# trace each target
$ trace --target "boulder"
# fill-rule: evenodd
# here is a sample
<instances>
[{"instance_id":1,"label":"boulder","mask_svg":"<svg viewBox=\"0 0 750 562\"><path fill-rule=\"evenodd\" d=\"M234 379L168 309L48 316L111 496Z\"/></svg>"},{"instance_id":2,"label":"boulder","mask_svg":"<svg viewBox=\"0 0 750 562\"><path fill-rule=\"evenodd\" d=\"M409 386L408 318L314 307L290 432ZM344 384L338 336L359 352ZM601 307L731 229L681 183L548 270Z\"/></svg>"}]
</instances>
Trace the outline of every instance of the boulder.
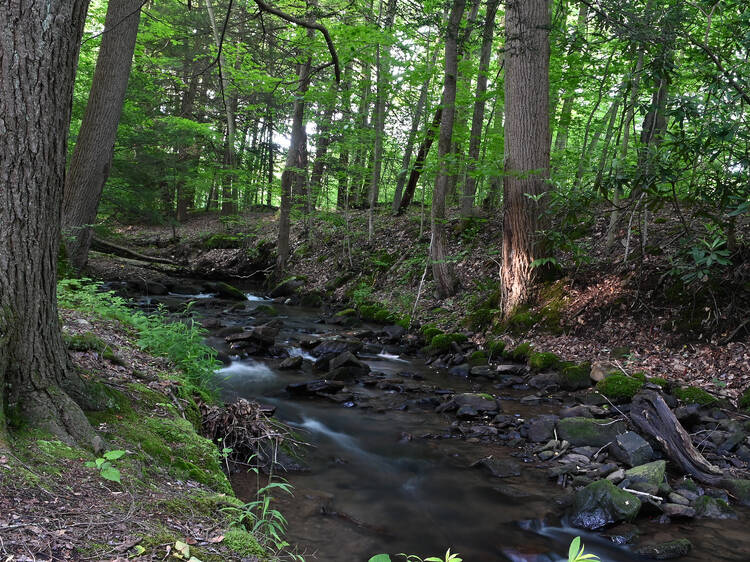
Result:
<instances>
[{"instance_id":1,"label":"boulder","mask_svg":"<svg viewBox=\"0 0 750 562\"><path fill-rule=\"evenodd\" d=\"M406 332L405 327L398 325L390 325L383 328L381 333L383 338L384 339L389 342L398 342L403 336Z\"/></svg>"},{"instance_id":2,"label":"boulder","mask_svg":"<svg viewBox=\"0 0 750 562\"><path fill-rule=\"evenodd\" d=\"M278 367L281 370L290 370L297 369L301 367L303 363L303 359L300 355L288 357L281 362Z\"/></svg>"},{"instance_id":3,"label":"boulder","mask_svg":"<svg viewBox=\"0 0 750 562\"><path fill-rule=\"evenodd\" d=\"M489 471L494 477L503 478L518 476L521 474L520 466L517 462L510 460L501 460L490 456L481 459L471 464L471 468L483 468Z\"/></svg>"},{"instance_id":4,"label":"boulder","mask_svg":"<svg viewBox=\"0 0 750 562\"><path fill-rule=\"evenodd\" d=\"M660 507L665 515L672 517L693 518L696 514L696 510L688 505L673 503L663 503Z\"/></svg>"},{"instance_id":5,"label":"boulder","mask_svg":"<svg viewBox=\"0 0 750 562\"><path fill-rule=\"evenodd\" d=\"M546 442L553 438L556 425L559 418L554 415L543 415L529 420L527 433L529 441L536 443Z\"/></svg>"},{"instance_id":6,"label":"boulder","mask_svg":"<svg viewBox=\"0 0 750 562\"><path fill-rule=\"evenodd\" d=\"M737 515L724 500L711 497L707 495L703 495L697 499L694 505L696 515L700 518L723 519L736 519Z\"/></svg>"},{"instance_id":7,"label":"boulder","mask_svg":"<svg viewBox=\"0 0 750 562\"><path fill-rule=\"evenodd\" d=\"M352 338L340 338L338 339L334 339L322 341L312 349L311 354L315 357L329 356L329 358L340 354L346 351L354 353L360 350L363 345L361 340Z\"/></svg>"},{"instance_id":8,"label":"boulder","mask_svg":"<svg viewBox=\"0 0 750 562\"><path fill-rule=\"evenodd\" d=\"M232 349L241 349L254 348L267 349L271 347L275 344L275 339L280 330L280 323L270 323L254 327L249 330L227 336L224 340L231 345Z\"/></svg>"},{"instance_id":9,"label":"boulder","mask_svg":"<svg viewBox=\"0 0 750 562\"><path fill-rule=\"evenodd\" d=\"M295 294L296 292L305 282L301 279L296 277L292 277L281 282L273 288L270 294L270 298L289 297Z\"/></svg>"},{"instance_id":10,"label":"boulder","mask_svg":"<svg viewBox=\"0 0 750 562\"><path fill-rule=\"evenodd\" d=\"M616 435L616 442L610 447L610 451L617 459L631 467L642 465L651 461L653 457L654 452L650 444L638 434L631 431Z\"/></svg>"},{"instance_id":11,"label":"boulder","mask_svg":"<svg viewBox=\"0 0 750 562\"><path fill-rule=\"evenodd\" d=\"M574 446L591 446L602 447L615 441L618 434L625 432L625 423L620 420L605 419L597 420L589 418L577 417L565 418L558 421L557 428L559 438L568 441Z\"/></svg>"},{"instance_id":12,"label":"boulder","mask_svg":"<svg viewBox=\"0 0 750 562\"><path fill-rule=\"evenodd\" d=\"M460 377L464 378L468 377L470 373L470 369L468 363L458 365L454 366L449 369L449 374Z\"/></svg>"},{"instance_id":13,"label":"boulder","mask_svg":"<svg viewBox=\"0 0 750 562\"><path fill-rule=\"evenodd\" d=\"M667 560L679 558L686 556L690 551L692 547L691 542L687 539L678 539L671 541L649 545L645 545L638 547L635 551L637 555L647 558L658 560Z\"/></svg>"},{"instance_id":14,"label":"boulder","mask_svg":"<svg viewBox=\"0 0 750 562\"><path fill-rule=\"evenodd\" d=\"M329 360L329 373L328 378L332 380L351 379L360 377L370 372L369 366L360 360L349 351L345 351Z\"/></svg>"},{"instance_id":15,"label":"boulder","mask_svg":"<svg viewBox=\"0 0 750 562\"><path fill-rule=\"evenodd\" d=\"M470 369L470 376L480 376L490 378L497 376L497 371L495 367L487 365L478 365L480 366L475 366Z\"/></svg>"},{"instance_id":16,"label":"boulder","mask_svg":"<svg viewBox=\"0 0 750 562\"><path fill-rule=\"evenodd\" d=\"M287 385L286 389L290 394L297 395L313 395L321 393L328 394L332 394L338 392L344 388L345 383L340 381L332 381L324 379L318 379L310 381L298 383L294 383Z\"/></svg>"},{"instance_id":17,"label":"boulder","mask_svg":"<svg viewBox=\"0 0 750 562\"><path fill-rule=\"evenodd\" d=\"M553 372L545 372L532 376L528 381L528 385L533 388L541 390L556 389L560 386L560 377L559 373Z\"/></svg>"},{"instance_id":18,"label":"boulder","mask_svg":"<svg viewBox=\"0 0 750 562\"><path fill-rule=\"evenodd\" d=\"M622 521L630 521L636 517L641 507L641 502L636 496L617 488L610 480L598 480L579 490L576 494L569 512L569 519L571 524L576 527L588 530L597 530Z\"/></svg>"},{"instance_id":19,"label":"boulder","mask_svg":"<svg viewBox=\"0 0 750 562\"><path fill-rule=\"evenodd\" d=\"M240 301L248 301L247 296L241 291L235 287L225 282L217 282L211 284L211 290L216 293L222 298Z\"/></svg>"},{"instance_id":20,"label":"boulder","mask_svg":"<svg viewBox=\"0 0 750 562\"><path fill-rule=\"evenodd\" d=\"M635 490L655 495L659 493L660 488L665 481L665 477L666 461L662 460L652 462L634 467L625 471L625 478L630 481L629 487Z\"/></svg>"},{"instance_id":21,"label":"boulder","mask_svg":"<svg viewBox=\"0 0 750 562\"><path fill-rule=\"evenodd\" d=\"M479 414L496 414L501 410L496 400L488 395L471 393L463 393L455 395L449 400L436 408L437 413L456 411L464 407L464 413L468 413L470 409L475 411Z\"/></svg>"}]
</instances>

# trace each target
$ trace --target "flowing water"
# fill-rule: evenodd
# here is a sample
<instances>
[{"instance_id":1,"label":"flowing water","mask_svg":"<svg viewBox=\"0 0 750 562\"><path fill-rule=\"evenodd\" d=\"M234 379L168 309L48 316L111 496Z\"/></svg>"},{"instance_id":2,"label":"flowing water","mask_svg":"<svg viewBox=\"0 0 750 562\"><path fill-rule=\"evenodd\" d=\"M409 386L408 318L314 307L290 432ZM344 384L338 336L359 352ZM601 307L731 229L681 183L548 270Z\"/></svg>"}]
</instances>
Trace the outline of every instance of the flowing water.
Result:
<instances>
[{"instance_id":1,"label":"flowing water","mask_svg":"<svg viewBox=\"0 0 750 562\"><path fill-rule=\"evenodd\" d=\"M372 348L359 356L374 370L392 375L397 384L384 390L356 385L353 400L337 403L317 398L293 398L284 391L287 384L321 377L311 371L308 360L300 370L283 371L276 368L277 360L260 358L233 359L216 374L225 400L242 397L276 406L276 417L293 427L310 446L303 459L310 471L283 475L294 487L294 497L278 497L277 505L289 521L287 537L308 560L341 561L363 561L380 552L437 555L450 548L468 562L509 560L539 562L566 559L570 539L581 534L587 549L607 561L626 561L640 558L609 540L566 527L550 514L562 511L556 503L566 495L532 459L526 459L515 449L473 439L456 439L450 428L455 418L434 413L433 407L421 407L417 397L439 397L448 390L493 392L503 397L503 413L522 418L556 411L560 404L522 406L517 399L527 393L494 389L491 384L458 378L430 369L417 357L401 355L399 348ZM694 551L685 560L750 560L750 539L744 527L745 511L739 521L696 520L683 524L660 525L639 519L637 531L656 542L687 536L693 541ZM275 307L285 324L276 342L287 347L290 354L313 359L300 345L300 338L311 335L332 335L343 329L321 323L320 312L264 302ZM245 311L229 310L226 303L201 298L201 314L220 320L224 326L252 324L253 308L265 299L253 296ZM517 468L519 475L500 479L469 465L489 454ZM239 497L252 500L259 483L253 473L239 473L232 480ZM208 343L227 353L222 337L211 336Z\"/></svg>"}]
</instances>

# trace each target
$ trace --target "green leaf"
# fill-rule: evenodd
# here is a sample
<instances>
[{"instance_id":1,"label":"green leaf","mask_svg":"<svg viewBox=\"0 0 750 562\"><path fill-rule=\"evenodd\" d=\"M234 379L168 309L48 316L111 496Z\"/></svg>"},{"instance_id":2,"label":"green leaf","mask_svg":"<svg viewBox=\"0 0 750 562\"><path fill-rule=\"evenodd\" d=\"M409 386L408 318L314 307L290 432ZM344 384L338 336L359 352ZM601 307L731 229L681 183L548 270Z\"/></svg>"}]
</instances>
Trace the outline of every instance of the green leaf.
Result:
<instances>
[{"instance_id":1,"label":"green leaf","mask_svg":"<svg viewBox=\"0 0 750 562\"><path fill-rule=\"evenodd\" d=\"M379 554L370 558L368 562L391 562L391 557L387 554Z\"/></svg>"},{"instance_id":2,"label":"green leaf","mask_svg":"<svg viewBox=\"0 0 750 562\"><path fill-rule=\"evenodd\" d=\"M116 482L121 483L121 474L119 470L115 468L110 466L111 467L105 467L101 469L100 476L107 480Z\"/></svg>"},{"instance_id":3,"label":"green leaf","mask_svg":"<svg viewBox=\"0 0 750 562\"><path fill-rule=\"evenodd\" d=\"M104 458L111 461L116 460L120 458L126 454L126 451L122 450L114 450L103 453Z\"/></svg>"},{"instance_id":4,"label":"green leaf","mask_svg":"<svg viewBox=\"0 0 750 562\"><path fill-rule=\"evenodd\" d=\"M580 540L580 536L576 536L572 541L569 548L568 558L569 562L574 562L579 552L581 539Z\"/></svg>"}]
</instances>

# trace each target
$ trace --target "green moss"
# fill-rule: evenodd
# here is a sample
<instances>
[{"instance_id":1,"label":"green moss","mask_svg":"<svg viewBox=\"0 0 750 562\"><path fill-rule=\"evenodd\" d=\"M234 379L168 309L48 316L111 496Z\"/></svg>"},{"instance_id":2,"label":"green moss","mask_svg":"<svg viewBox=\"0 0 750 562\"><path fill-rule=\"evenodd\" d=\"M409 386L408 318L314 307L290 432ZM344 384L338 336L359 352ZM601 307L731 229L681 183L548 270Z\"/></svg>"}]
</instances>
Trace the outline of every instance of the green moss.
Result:
<instances>
[{"instance_id":1,"label":"green moss","mask_svg":"<svg viewBox=\"0 0 750 562\"><path fill-rule=\"evenodd\" d=\"M248 300L246 295L241 291L232 285L224 282L218 282L213 285L215 290L219 295L220 297L232 300L244 301Z\"/></svg>"},{"instance_id":2,"label":"green moss","mask_svg":"<svg viewBox=\"0 0 750 562\"><path fill-rule=\"evenodd\" d=\"M598 382L596 388L599 392L614 402L625 402L631 400L642 387L644 383L640 380L621 374L610 376Z\"/></svg>"},{"instance_id":3,"label":"green moss","mask_svg":"<svg viewBox=\"0 0 750 562\"><path fill-rule=\"evenodd\" d=\"M217 233L210 236L203 241L202 246L206 249L236 249L242 247L243 239L244 237L237 235L221 233Z\"/></svg>"},{"instance_id":4,"label":"green moss","mask_svg":"<svg viewBox=\"0 0 750 562\"><path fill-rule=\"evenodd\" d=\"M529 356L533 351L533 347L529 342L525 342L520 344L512 350L505 350L504 355L507 358L519 362L526 362Z\"/></svg>"},{"instance_id":5,"label":"green moss","mask_svg":"<svg viewBox=\"0 0 750 562\"><path fill-rule=\"evenodd\" d=\"M718 403L719 399L700 388L690 386L690 387L675 388L674 393L675 396L686 404L697 404L702 406L706 406Z\"/></svg>"},{"instance_id":6,"label":"green moss","mask_svg":"<svg viewBox=\"0 0 750 562\"><path fill-rule=\"evenodd\" d=\"M528 364L533 370L538 371L554 368L559 366L560 360L554 353L544 352L531 352L528 357Z\"/></svg>"},{"instance_id":7,"label":"green moss","mask_svg":"<svg viewBox=\"0 0 750 562\"><path fill-rule=\"evenodd\" d=\"M468 338L465 335L457 333L445 333L436 335L430 340L430 347L436 351L447 351L451 348L451 344L455 342L459 344L466 342Z\"/></svg>"},{"instance_id":8,"label":"green moss","mask_svg":"<svg viewBox=\"0 0 750 562\"><path fill-rule=\"evenodd\" d=\"M645 373L641 372L637 372L630 374L631 377L641 381L645 383L647 380Z\"/></svg>"},{"instance_id":9,"label":"green moss","mask_svg":"<svg viewBox=\"0 0 750 562\"><path fill-rule=\"evenodd\" d=\"M485 351L477 350L470 355L468 361L469 365L473 366L486 365L488 362L488 357Z\"/></svg>"},{"instance_id":10,"label":"green moss","mask_svg":"<svg viewBox=\"0 0 750 562\"><path fill-rule=\"evenodd\" d=\"M540 320L544 326L553 333L558 334L562 333L563 329L561 320L563 311L565 306L565 298L566 294L564 280L559 280L551 283L547 283L540 289L539 296L539 300L541 305L539 309Z\"/></svg>"},{"instance_id":11,"label":"green moss","mask_svg":"<svg viewBox=\"0 0 750 562\"><path fill-rule=\"evenodd\" d=\"M740 408L745 409L750 409L750 387L743 392L744 393L740 396L738 404Z\"/></svg>"},{"instance_id":12,"label":"green moss","mask_svg":"<svg viewBox=\"0 0 750 562\"><path fill-rule=\"evenodd\" d=\"M658 386L662 388L668 388L670 384L668 380L664 378L658 377L652 377L648 379L648 383L649 382Z\"/></svg>"},{"instance_id":13,"label":"green moss","mask_svg":"<svg viewBox=\"0 0 750 562\"><path fill-rule=\"evenodd\" d=\"M244 529L234 527L225 533L223 544L235 552L242 557L258 556L262 557L266 555L266 552L253 535Z\"/></svg>"},{"instance_id":14,"label":"green moss","mask_svg":"<svg viewBox=\"0 0 750 562\"><path fill-rule=\"evenodd\" d=\"M444 333L443 331L433 326L424 326L421 331L425 341L430 342L435 336L440 335Z\"/></svg>"},{"instance_id":15,"label":"green moss","mask_svg":"<svg viewBox=\"0 0 750 562\"><path fill-rule=\"evenodd\" d=\"M347 308L336 313L335 316L338 317L352 317L357 315L357 311L353 308Z\"/></svg>"},{"instance_id":16,"label":"green moss","mask_svg":"<svg viewBox=\"0 0 750 562\"><path fill-rule=\"evenodd\" d=\"M63 334L64 341L69 350L82 352L85 351L90 351L103 352L108 346L107 344L92 332L86 332L86 333L74 335Z\"/></svg>"},{"instance_id":17,"label":"green moss","mask_svg":"<svg viewBox=\"0 0 750 562\"><path fill-rule=\"evenodd\" d=\"M571 365L564 367L561 373L561 386L566 389L570 390L574 390L590 386L591 382L590 376L591 366L589 362L585 362L577 365Z\"/></svg>"},{"instance_id":18,"label":"green moss","mask_svg":"<svg viewBox=\"0 0 750 562\"><path fill-rule=\"evenodd\" d=\"M538 317L527 310L523 309L516 312L509 317L504 323L504 328L514 334L520 335L525 333L538 322Z\"/></svg>"},{"instance_id":19,"label":"green moss","mask_svg":"<svg viewBox=\"0 0 750 562\"><path fill-rule=\"evenodd\" d=\"M256 316L278 316L278 311L274 307L266 304L260 304L254 308L251 312Z\"/></svg>"},{"instance_id":20,"label":"green moss","mask_svg":"<svg viewBox=\"0 0 750 562\"><path fill-rule=\"evenodd\" d=\"M198 515L210 517L214 517L220 512L221 508L228 507L243 507L245 503L235 497L221 493L214 493L203 491L197 491L184 495L176 496L158 503L157 508L178 516L182 516L186 513L192 513Z\"/></svg>"}]
</instances>

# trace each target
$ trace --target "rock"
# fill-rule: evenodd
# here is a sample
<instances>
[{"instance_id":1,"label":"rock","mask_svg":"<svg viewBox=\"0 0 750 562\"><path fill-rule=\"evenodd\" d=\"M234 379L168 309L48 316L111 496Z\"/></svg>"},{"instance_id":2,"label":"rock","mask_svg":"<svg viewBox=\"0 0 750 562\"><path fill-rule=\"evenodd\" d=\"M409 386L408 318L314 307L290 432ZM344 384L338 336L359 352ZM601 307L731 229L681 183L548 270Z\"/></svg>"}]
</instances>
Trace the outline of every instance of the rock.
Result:
<instances>
[{"instance_id":1,"label":"rock","mask_svg":"<svg viewBox=\"0 0 750 562\"><path fill-rule=\"evenodd\" d=\"M729 437L724 440L718 448L718 452L721 454L730 452L735 449L738 445L744 441L746 436L744 432L740 431L736 431L730 434Z\"/></svg>"},{"instance_id":2,"label":"rock","mask_svg":"<svg viewBox=\"0 0 750 562\"><path fill-rule=\"evenodd\" d=\"M721 487L725 488L736 500L740 504L744 506L750 506L750 480L740 479L731 479L727 478L722 480L720 483Z\"/></svg>"},{"instance_id":3,"label":"rock","mask_svg":"<svg viewBox=\"0 0 750 562\"><path fill-rule=\"evenodd\" d=\"M616 442L610 447L610 451L617 459L631 467L645 464L652 460L654 452L652 448L648 442L635 432L629 431L616 436Z\"/></svg>"},{"instance_id":4,"label":"rock","mask_svg":"<svg viewBox=\"0 0 750 562\"><path fill-rule=\"evenodd\" d=\"M237 325L230 326L224 327L218 330L216 334L219 337L225 338L231 335L242 333L244 332L244 327Z\"/></svg>"},{"instance_id":5,"label":"rock","mask_svg":"<svg viewBox=\"0 0 750 562\"><path fill-rule=\"evenodd\" d=\"M322 341L312 349L311 354L315 357L329 356L329 358L347 351L354 353L358 351L362 348L362 344L361 340L352 338L353 339L338 338L340 339L334 339Z\"/></svg>"},{"instance_id":6,"label":"rock","mask_svg":"<svg viewBox=\"0 0 750 562\"><path fill-rule=\"evenodd\" d=\"M630 488L639 491L648 493L654 495L658 494L659 490L665 479L666 461L660 460L634 467L625 471L625 478L631 481Z\"/></svg>"},{"instance_id":7,"label":"rock","mask_svg":"<svg viewBox=\"0 0 750 562\"><path fill-rule=\"evenodd\" d=\"M618 484L625 479L625 470L620 468L614 471L607 475L606 479L614 483L614 484Z\"/></svg>"},{"instance_id":8,"label":"rock","mask_svg":"<svg viewBox=\"0 0 750 562\"><path fill-rule=\"evenodd\" d=\"M241 291L228 283L222 282L211 283L211 290L217 293L220 297L231 300L244 301L248 300L246 295Z\"/></svg>"},{"instance_id":9,"label":"rock","mask_svg":"<svg viewBox=\"0 0 750 562\"><path fill-rule=\"evenodd\" d=\"M687 505L680 504L676 503L664 503L660 506L663 512L663 513L670 517L675 517L692 518L696 516L696 510Z\"/></svg>"},{"instance_id":10,"label":"rock","mask_svg":"<svg viewBox=\"0 0 750 562\"><path fill-rule=\"evenodd\" d=\"M287 297L293 296L296 292L304 283L302 279L295 277L291 277L291 278L284 280L274 287L270 293L270 298Z\"/></svg>"},{"instance_id":11,"label":"rock","mask_svg":"<svg viewBox=\"0 0 750 562\"><path fill-rule=\"evenodd\" d=\"M636 554L648 558L658 560L665 560L674 559L686 556L690 552L692 545L688 539L678 539L671 541L657 544L641 546L635 550Z\"/></svg>"},{"instance_id":12,"label":"rock","mask_svg":"<svg viewBox=\"0 0 750 562\"><path fill-rule=\"evenodd\" d=\"M701 518L724 519L735 519L738 517L724 500L711 497L707 495L704 495L697 499L694 506L697 517Z\"/></svg>"},{"instance_id":13,"label":"rock","mask_svg":"<svg viewBox=\"0 0 750 562\"><path fill-rule=\"evenodd\" d=\"M389 342L398 342L402 338L406 331L402 326L398 325L392 325L390 326L385 326L382 330L382 334L385 340Z\"/></svg>"},{"instance_id":14,"label":"rock","mask_svg":"<svg viewBox=\"0 0 750 562\"><path fill-rule=\"evenodd\" d=\"M591 364L590 379L595 383L607 378L610 374L619 373L621 372L615 364L608 362L598 361Z\"/></svg>"},{"instance_id":15,"label":"rock","mask_svg":"<svg viewBox=\"0 0 750 562\"><path fill-rule=\"evenodd\" d=\"M559 418L554 415L543 415L528 421L528 440L534 443L537 443L549 441L554 435L554 430Z\"/></svg>"},{"instance_id":16,"label":"rock","mask_svg":"<svg viewBox=\"0 0 750 562\"><path fill-rule=\"evenodd\" d=\"M557 389L560 385L560 377L558 373L554 372L548 372L544 373L540 373L530 378L528 382L529 386L536 389L542 390Z\"/></svg>"},{"instance_id":17,"label":"rock","mask_svg":"<svg viewBox=\"0 0 750 562\"><path fill-rule=\"evenodd\" d=\"M439 413L459 410L463 407L467 407L477 412L477 414L488 414L493 415L499 412L500 408L496 400L489 395L469 393L463 393L452 396L453 398L439 406L435 411ZM464 412L470 411L465 408Z\"/></svg>"},{"instance_id":18,"label":"rock","mask_svg":"<svg viewBox=\"0 0 750 562\"><path fill-rule=\"evenodd\" d=\"M497 376L506 375L520 375L525 373L527 369L524 365L518 364L505 364L503 365L499 365L494 367L494 371Z\"/></svg>"},{"instance_id":19,"label":"rock","mask_svg":"<svg viewBox=\"0 0 750 562\"><path fill-rule=\"evenodd\" d=\"M693 428L696 424L700 423L701 419L700 408L698 404L688 404L690 405L681 406L675 409L674 413L679 422L688 430Z\"/></svg>"},{"instance_id":20,"label":"rock","mask_svg":"<svg viewBox=\"0 0 750 562\"><path fill-rule=\"evenodd\" d=\"M228 343L233 344L232 348L240 348L252 346L257 346L263 349L267 349L274 345L276 337L280 330L280 324L274 322L258 326L246 331L228 336L224 339Z\"/></svg>"},{"instance_id":21,"label":"rock","mask_svg":"<svg viewBox=\"0 0 750 562\"><path fill-rule=\"evenodd\" d=\"M343 378L356 378L364 375L370 372L370 367L365 363L361 361L351 352L345 351L329 360L329 370L331 374L330 378L334 379ZM339 375L334 378L333 373Z\"/></svg>"},{"instance_id":22,"label":"rock","mask_svg":"<svg viewBox=\"0 0 750 562\"><path fill-rule=\"evenodd\" d=\"M550 459L555 456L554 452L550 450L546 450L539 453L538 452L538 456L540 460L545 461Z\"/></svg>"},{"instance_id":23,"label":"rock","mask_svg":"<svg viewBox=\"0 0 750 562\"><path fill-rule=\"evenodd\" d=\"M290 356L281 362L278 367L281 370L290 370L297 369L301 367L303 363L303 358L300 356Z\"/></svg>"},{"instance_id":24,"label":"rock","mask_svg":"<svg viewBox=\"0 0 750 562\"><path fill-rule=\"evenodd\" d=\"M519 401L521 404L526 405L535 405L539 404L542 400L542 397L541 397L537 395L529 395L522 397Z\"/></svg>"},{"instance_id":25,"label":"rock","mask_svg":"<svg viewBox=\"0 0 750 562\"><path fill-rule=\"evenodd\" d=\"M600 466L597 470L597 475L601 477L607 477L611 474L618 470L618 465L612 462L606 463ZM618 481L624 480L624 470L622 471L622 478Z\"/></svg>"},{"instance_id":26,"label":"rock","mask_svg":"<svg viewBox=\"0 0 750 562\"><path fill-rule=\"evenodd\" d=\"M449 368L449 374L460 377L464 378L468 378L470 371L469 366L467 363L459 365Z\"/></svg>"},{"instance_id":27,"label":"rock","mask_svg":"<svg viewBox=\"0 0 750 562\"><path fill-rule=\"evenodd\" d=\"M287 385L286 389L290 394L299 395L314 395L320 393L335 393L343 389L346 384L340 381L334 381L323 379L309 381L298 383L294 383Z\"/></svg>"},{"instance_id":28,"label":"rock","mask_svg":"<svg viewBox=\"0 0 750 562\"><path fill-rule=\"evenodd\" d=\"M589 418L593 418L594 416L591 411L591 407L584 405L578 405L570 407L564 408L560 411L560 418L580 417Z\"/></svg>"},{"instance_id":29,"label":"rock","mask_svg":"<svg viewBox=\"0 0 750 562\"><path fill-rule=\"evenodd\" d=\"M481 365L472 367L469 372L471 376L480 376L490 378L494 377L498 374L496 368L488 365Z\"/></svg>"},{"instance_id":30,"label":"rock","mask_svg":"<svg viewBox=\"0 0 750 562\"><path fill-rule=\"evenodd\" d=\"M486 468L494 476L498 478L504 478L516 476L519 476L521 472L519 464L514 461L497 459L491 456L489 456L475 462L470 465L473 468Z\"/></svg>"},{"instance_id":31,"label":"rock","mask_svg":"<svg viewBox=\"0 0 750 562\"><path fill-rule=\"evenodd\" d=\"M580 417L573 417L560 419L557 425L558 434L560 438L568 441L574 446L589 446L602 447L616 440L617 435L625 431L625 425L623 421L610 419L598 420Z\"/></svg>"},{"instance_id":32,"label":"rock","mask_svg":"<svg viewBox=\"0 0 750 562\"><path fill-rule=\"evenodd\" d=\"M590 370L590 364L586 363L581 363L583 364L565 367L560 374L560 386L565 390L573 391L585 388L591 387Z\"/></svg>"},{"instance_id":33,"label":"rock","mask_svg":"<svg viewBox=\"0 0 750 562\"><path fill-rule=\"evenodd\" d=\"M668 500L672 503L683 505L689 505L690 501L685 497L675 492L670 492L668 495Z\"/></svg>"},{"instance_id":34,"label":"rock","mask_svg":"<svg viewBox=\"0 0 750 562\"><path fill-rule=\"evenodd\" d=\"M570 523L576 527L588 530L597 530L621 521L629 521L635 518L641 507L641 501L634 495L619 489L610 480L598 480L576 492L573 504L569 512Z\"/></svg>"}]
</instances>

